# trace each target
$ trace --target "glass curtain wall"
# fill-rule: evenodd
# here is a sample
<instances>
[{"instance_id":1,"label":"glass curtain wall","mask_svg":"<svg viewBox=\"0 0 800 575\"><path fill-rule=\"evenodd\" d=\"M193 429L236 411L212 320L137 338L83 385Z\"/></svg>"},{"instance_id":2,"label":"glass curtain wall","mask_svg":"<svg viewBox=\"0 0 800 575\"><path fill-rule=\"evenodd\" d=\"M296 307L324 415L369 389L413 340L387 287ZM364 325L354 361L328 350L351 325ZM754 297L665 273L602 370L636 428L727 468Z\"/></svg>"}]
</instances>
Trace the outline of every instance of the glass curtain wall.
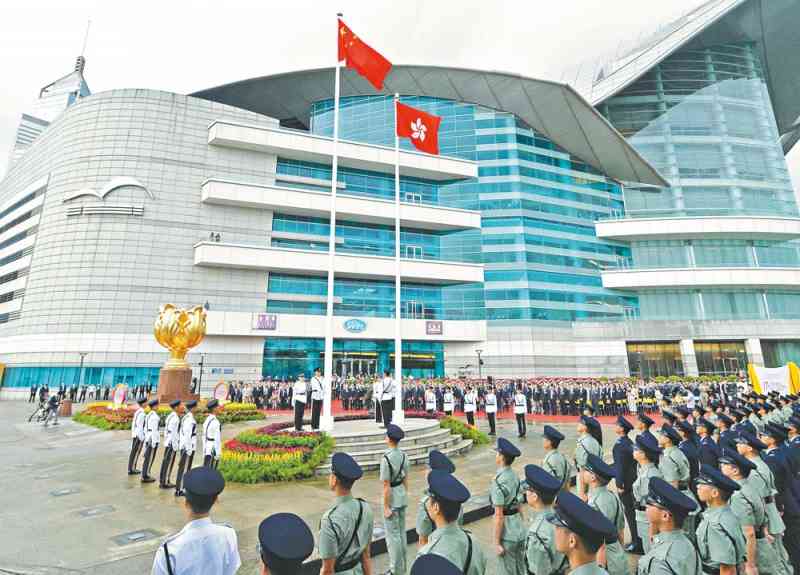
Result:
<instances>
[{"instance_id":1,"label":"glass curtain wall","mask_svg":"<svg viewBox=\"0 0 800 575\"><path fill-rule=\"evenodd\" d=\"M631 376L648 379L661 376L665 377L675 375L680 376L684 375L682 359L679 342L628 342L627 347L628 362Z\"/></svg>"},{"instance_id":2,"label":"glass curtain wall","mask_svg":"<svg viewBox=\"0 0 800 575\"><path fill-rule=\"evenodd\" d=\"M746 372L748 360L743 341L695 341L694 346L698 369L700 375L725 375L736 376Z\"/></svg>"}]
</instances>

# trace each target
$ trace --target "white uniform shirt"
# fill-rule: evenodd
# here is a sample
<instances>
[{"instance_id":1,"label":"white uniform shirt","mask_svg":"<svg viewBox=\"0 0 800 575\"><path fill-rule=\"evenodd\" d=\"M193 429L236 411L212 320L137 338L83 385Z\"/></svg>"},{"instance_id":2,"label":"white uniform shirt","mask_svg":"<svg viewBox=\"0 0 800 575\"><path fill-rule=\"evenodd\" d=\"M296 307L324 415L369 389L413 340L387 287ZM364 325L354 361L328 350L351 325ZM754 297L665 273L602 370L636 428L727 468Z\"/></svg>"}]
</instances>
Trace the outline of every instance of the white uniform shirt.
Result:
<instances>
[{"instance_id":1,"label":"white uniform shirt","mask_svg":"<svg viewBox=\"0 0 800 575\"><path fill-rule=\"evenodd\" d=\"M427 390L425 393L425 406L426 410L436 410L436 397L435 393L431 390Z\"/></svg>"},{"instance_id":2,"label":"white uniform shirt","mask_svg":"<svg viewBox=\"0 0 800 575\"><path fill-rule=\"evenodd\" d=\"M526 413L527 401L525 395L521 392L517 392L514 396L514 414L522 414Z\"/></svg>"},{"instance_id":3,"label":"white uniform shirt","mask_svg":"<svg viewBox=\"0 0 800 575\"><path fill-rule=\"evenodd\" d=\"M485 409L486 413L497 413L497 401L495 393L489 391L485 396Z\"/></svg>"},{"instance_id":4,"label":"white uniform shirt","mask_svg":"<svg viewBox=\"0 0 800 575\"><path fill-rule=\"evenodd\" d=\"M323 392L324 388L322 379L318 377L314 376L311 380L311 399L315 401L323 401Z\"/></svg>"},{"instance_id":5,"label":"white uniform shirt","mask_svg":"<svg viewBox=\"0 0 800 575\"><path fill-rule=\"evenodd\" d=\"M131 438L137 438L142 441L144 441L145 437L144 429L145 425L145 420L146 416L143 408L139 407L136 411L132 420L131 433Z\"/></svg>"},{"instance_id":6,"label":"white uniform shirt","mask_svg":"<svg viewBox=\"0 0 800 575\"><path fill-rule=\"evenodd\" d=\"M298 402L304 404L307 402L307 389L305 381L298 379L293 386L293 404Z\"/></svg>"},{"instance_id":7,"label":"white uniform shirt","mask_svg":"<svg viewBox=\"0 0 800 575\"><path fill-rule=\"evenodd\" d=\"M241 565L236 532L233 528L223 525L214 524L209 517L188 522L180 532L166 540L173 575L193 575L203 573L223 575L234 575ZM164 543L156 550L151 575L168 575L165 558Z\"/></svg>"},{"instance_id":8,"label":"white uniform shirt","mask_svg":"<svg viewBox=\"0 0 800 575\"><path fill-rule=\"evenodd\" d=\"M395 395L395 389L394 387L395 383L392 378L387 376L383 378L381 382L380 393L380 397L381 401L385 401L393 399Z\"/></svg>"},{"instance_id":9,"label":"white uniform shirt","mask_svg":"<svg viewBox=\"0 0 800 575\"><path fill-rule=\"evenodd\" d=\"M452 412L454 409L454 397L452 392L446 391L443 397L443 406L445 412Z\"/></svg>"},{"instance_id":10,"label":"white uniform shirt","mask_svg":"<svg viewBox=\"0 0 800 575\"><path fill-rule=\"evenodd\" d=\"M180 423L180 416L173 410L167 417L165 423L164 441L166 447L172 447L174 451L179 449L179 434L178 430Z\"/></svg>"},{"instance_id":11,"label":"white uniform shirt","mask_svg":"<svg viewBox=\"0 0 800 575\"><path fill-rule=\"evenodd\" d=\"M203 438L204 436L203 451L204 456L211 455L215 458L220 459L222 447L221 440L221 430L220 423L215 414L209 414L205 420L203 426Z\"/></svg>"},{"instance_id":12,"label":"white uniform shirt","mask_svg":"<svg viewBox=\"0 0 800 575\"><path fill-rule=\"evenodd\" d=\"M147 413L146 426L146 443L156 447L160 442L160 433L159 429L160 419L155 409L152 409L148 415Z\"/></svg>"},{"instance_id":13,"label":"white uniform shirt","mask_svg":"<svg viewBox=\"0 0 800 575\"><path fill-rule=\"evenodd\" d=\"M476 409L477 397L477 393L474 391L470 391L465 394L464 399L464 413L474 412Z\"/></svg>"},{"instance_id":14,"label":"white uniform shirt","mask_svg":"<svg viewBox=\"0 0 800 575\"><path fill-rule=\"evenodd\" d=\"M192 413L187 411L187 413L182 418L179 429L180 441L180 449L188 454L193 454L196 449L196 421Z\"/></svg>"}]
</instances>

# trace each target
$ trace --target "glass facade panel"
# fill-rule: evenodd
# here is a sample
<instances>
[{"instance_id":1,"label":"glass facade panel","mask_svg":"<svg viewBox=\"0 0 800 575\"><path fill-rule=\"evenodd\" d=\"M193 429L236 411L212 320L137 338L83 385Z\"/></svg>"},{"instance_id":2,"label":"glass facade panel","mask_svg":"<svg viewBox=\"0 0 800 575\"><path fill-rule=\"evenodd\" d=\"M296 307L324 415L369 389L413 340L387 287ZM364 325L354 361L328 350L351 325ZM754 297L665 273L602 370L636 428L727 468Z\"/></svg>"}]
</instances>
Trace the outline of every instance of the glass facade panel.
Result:
<instances>
[{"instance_id":1,"label":"glass facade panel","mask_svg":"<svg viewBox=\"0 0 800 575\"><path fill-rule=\"evenodd\" d=\"M746 371L748 360L743 341L715 341L705 342L695 341L694 346L698 369L700 375L726 375L737 376Z\"/></svg>"},{"instance_id":2,"label":"glass facade panel","mask_svg":"<svg viewBox=\"0 0 800 575\"><path fill-rule=\"evenodd\" d=\"M800 340L771 340L761 339L761 345L765 367L770 368L780 367L785 365L790 362L800 364Z\"/></svg>"},{"instance_id":3,"label":"glass facade panel","mask_svg":"<svg viewBox=\"0 0 800 575\"><path fill-rule=\"evenodd\" d=\"M661 376L684 376L682 359L679 342L630 342L626 344L627 349L628 361L631 376L646 379Z\"/></svg>"},{"instance_id":4,"label":"glass facade panel","mask_svg":"<svg viewBox=\"0 0 800 575\"><path fill-rule=\"evenodd\" d=\"M81 385L80 366L48 366L46 367L8 367L5 371L2 381L2 386L12 388L25 388L34 385L41 386L46 385L52 390L62 384L68 386ZM120 383L128 386L151 385L155 390L158 384L160 367L94 367L84 366L83 373L83 384L101 387L113 387Z\"/></svg>"}]
</instances>

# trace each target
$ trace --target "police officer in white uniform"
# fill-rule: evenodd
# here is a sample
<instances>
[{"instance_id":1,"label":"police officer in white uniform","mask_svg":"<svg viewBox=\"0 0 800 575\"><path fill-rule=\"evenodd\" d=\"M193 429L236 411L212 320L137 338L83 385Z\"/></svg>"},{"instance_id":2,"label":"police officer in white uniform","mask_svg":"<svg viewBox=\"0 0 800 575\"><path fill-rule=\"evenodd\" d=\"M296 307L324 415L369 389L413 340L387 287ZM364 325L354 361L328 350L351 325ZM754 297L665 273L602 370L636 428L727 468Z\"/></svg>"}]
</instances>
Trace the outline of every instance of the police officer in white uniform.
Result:
<instances>
[{"instance_id":1,"label":"police officer in white uniform","mask_svg":"<svg viewBox=\"0 0 800 575\"><path fill-rule=\"evenodd\" d=\"M394 407L395 397L395 382L391 375L389 370L385 370L383 378L381 382L380 398L383 423L382 427L385 427L391 424Z\"/></svg>"},{"instance_id":2,"label":"police officer in white uniform","mask_svg":"<svg viewBox=\"0 0 800 575\"><path fill-rule=\"evenodd\" d=\"M132 422L131 431L132 443L128 466L128 475L138 475L141 471L135 468L144 442L144 434L145 412L143 406L146 401L146 398L140 398L137 402L139 406L134 414Z\"/></svg>"},{"instance_id":3,"label":"police officer in white uniform","mask_svg":"<svg viewBox=\"0 0 800 575\"><path fill-rule=\"evenodd\" d=\"M192 468L192 461L196 448L197 424L193 414L197 404L197 400L191 400L185 403L186 412L181 420L179 428L179 441L180 457L176 479L175 490L175 496L184 496L185 494L182 488L182 481L185 473Z\"/></svg>"},{"instance_id":4,"label":"police officer in white uniform","mask_svg":"<svg viewBox=\"0 0 800 575\"><path fill-rule=\"evenodd\" d=\"M160 430L159 432L160 419L156 410L159 402L158 399L151 399L148 403L150 410L146 417L145 428L145 455L142 472L141 483L150 483L155 482L155 478L150 476L151 467L155 459L160 441Z\"/></svg>"},{"instance_id":5,"label":"police officer in white uniform","mask_svg":"<svg viewBox=\"0 0 800 575\"><path fill-rule=\"evenodd\" d=\"M444 411L447 416L452 416L454 411L455 402L454 399L454 395L451 388L447 387L443 395L443 407Z\"/></svg>"},{"instance_id":6,"label":"police officer in white uniform","mask_svg":"<svg viewBox=\"0 0 800 575\"><path fill-rule=\"evenodd\" d=\"M178 430L180 423L180 417L177 412L177 408L181 405L181 401L176 399L169 403L171 411L167 417L165 423L164 442L165 450L160 470L159 479L159 487L163 489L175 487L169 482L176 455L179 449L179 435Z\"/></svg>"},{"instance_id":7,"label":"police officer in white uniform","mask_svg":"<svg viewBox=\"0 0 800 575\"><path fill-rule=\"evenodd\" d=\"M204 459L203 465L207 467L217 468L222 451L221 434L222 426L214 412L218 406L218 400L212 398L207 405L208 415L203 424L203 433L204 441L203 445Z\"/></svg>"},{"instance_id":8,"label":"police officer in white uniform","mask_svg":"<svg viewBox=\"0 0 800 575\"><path fill-rule=\"evenodd\" d=\"M436 396L434 392L431 387L428 387L425 392L425 411L431 414L436 411Z\"/></svg>"},{"instance_id":9,"label":"police officer in white uniform","mask_svg":"<svg viewBox=\"0 0 800 575\"><path fill-rule=\"evenodd\" d=\"M527 411L527 399L522 389L522 385L518 385L514 398L514 412L518 428L518 438L524 438L527 432L525 416Z\"/></svg>"},{"instance_id":10,"label":"police officer in white uniform","mask_svg":"<svg viewBox=\"0 0 800 575\"><path fill-rule=\"evenodd\" d=\"M474 426L475 424L475 414L477 403L477 392L470 386L468 386L464 398L464 411L469 425Z\"/></svg>"},{"instance_id":11,"label":"police officer in white uniform","mask_svg":"<svg viewBox=\"0 0 800 575\"><path fill-rule=\"evenodd\" d=\"M485 409L490 427L490 431L489 435L496 436L496 424L497 400L494 387L490 386L484 398L485 402Z\"/></svg>"},{"instance_id":12,"label":"police officer in white uniform","mask_svg":"<svg viewBox=\"0 0 800 575\"><path fill-rule=\"evenodd\" d=\"M232 527L213 523L208 514L225 486L224 478L217 470L204 467L199 467L189 471L185 477L184 487L186 493L184 508L189 521L180 532L166 539L156 552L152 568L151 575L192 575L197 574L234 575L241 565L236 532Z\"/></svg>"},{"instance_id":13,"label":"police officer in white uniform","mask_svg":"<svg viewBox=\"0 0 800 575\"><path fill-rule=\"evenodd\" d=\"M312 411L311 424L313 430L318 430L320 425L320 417L323 405L324 385L320 369L318 368L314 370L314 375L311 380L311 391Z\"/></svg>"},{"instance_id":14,"label":"police officer in white uniform","mask_svg":"<svg viewBox=\"0 0 800 575\"><path fill-rule=\"evenodd\" d=\"M307 386L303 375L301 373L298 377L293 386L292 393L294 412L294 426L296 431L302 431L304 410L307 402Z\"/></svg>"}]
</instances>

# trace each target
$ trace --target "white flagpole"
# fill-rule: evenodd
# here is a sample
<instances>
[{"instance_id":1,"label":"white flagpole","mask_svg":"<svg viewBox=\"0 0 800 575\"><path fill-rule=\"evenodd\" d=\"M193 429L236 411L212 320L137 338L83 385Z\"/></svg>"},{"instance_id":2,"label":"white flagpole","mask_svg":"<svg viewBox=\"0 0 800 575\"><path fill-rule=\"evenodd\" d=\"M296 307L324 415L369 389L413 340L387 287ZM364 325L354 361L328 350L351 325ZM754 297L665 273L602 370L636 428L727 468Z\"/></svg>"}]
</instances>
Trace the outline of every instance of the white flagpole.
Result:
<instances>
[{"instance_id":1,"label":"white flagpole","mask_svg":"<svg viewBox=\"0 0 800 575\"><path fill-rule=\"evenodd\" d=\"M331 431L334 425L332 411L333 352L333 322L334 278L336 234L336 201L338 170L338 148L340 81L341 64L338 55L339 30L338 25L338 19L342 19L342 13L337 13L337 59L335 70L334 114L331 186L331 192L329 226L329 245L328 254L325 343L324 360L324 381L325 385L322 416L320 422L320 428L324 431Z\"/></svg>"},{"instance_id":2,"label":"white flagpole","mask_svg":"<svg viewBox=\"0 0 800 575\"><path fill-rule=\"evenodd\" d=\"M393 414L393 423L397 425L404 425L404 417L402 395L402 320L401 297L401 262L400 258L401 252L400 209L400 179L399 156L399 137L397 133L397 107L399 100L399 93L394 95L395 111L395 346L395 404Z\"/></svg>"}]
</instances>

